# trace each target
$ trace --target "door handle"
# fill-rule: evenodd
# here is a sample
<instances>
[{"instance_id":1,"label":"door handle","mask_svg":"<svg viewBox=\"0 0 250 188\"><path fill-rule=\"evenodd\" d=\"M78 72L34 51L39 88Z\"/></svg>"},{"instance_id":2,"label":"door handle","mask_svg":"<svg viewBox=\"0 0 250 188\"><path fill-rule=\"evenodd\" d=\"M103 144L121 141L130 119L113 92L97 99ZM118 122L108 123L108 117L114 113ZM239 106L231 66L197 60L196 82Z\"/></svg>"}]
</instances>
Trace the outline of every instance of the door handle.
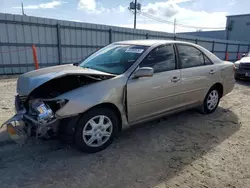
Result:
<instances>
[{"instance_id":1,"label":"door handle","mask_svg":"<svg viewBox=\"0 0 250 188\"><path fill-rule=\"evenodd\" d=\"M215 70L210 70L209 74L214 74L215 72Z\"/></svg>"},{"instance_id":2,"label":"door handle","mask_svg":"<svg viewBox=\"0 0 250 188\"><path fill-rule=\"evenodd\" d=\"M177 82L181 79L175 76L171 79L171 82Z\"/></svg>"}]
</instances>

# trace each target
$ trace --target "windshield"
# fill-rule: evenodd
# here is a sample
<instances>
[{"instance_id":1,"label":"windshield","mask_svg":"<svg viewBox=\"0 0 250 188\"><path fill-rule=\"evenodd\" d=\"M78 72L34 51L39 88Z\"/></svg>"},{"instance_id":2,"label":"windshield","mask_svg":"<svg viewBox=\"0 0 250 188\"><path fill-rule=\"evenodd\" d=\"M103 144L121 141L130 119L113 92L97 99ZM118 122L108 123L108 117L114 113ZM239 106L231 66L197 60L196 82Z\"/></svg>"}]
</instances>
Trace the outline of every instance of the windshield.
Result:
<instances>
[{"instance_id":1,"label":"windshield","mask_svg":"<svg viewBox=\"0 0 250 188\"><path fill-rule=\"evenodd\" d=\"M250 52L248 53L247 53L245 57L250 57Z\"/></svg>"},{"instance_id":2,"label":"windshield","mask_svg":"<svg viewBox=\"0 0 250 188\"><path fill-rule=\"evenodd\" d=\"M114 45L109 45L101 49L95 53L91 55L80 64L79 66L84 68L88 68L105 72L113 74L121 74L125 72L145 51L147 48L146 46L132 45L116 44L112 44Z\"/></svg>"}]
</instances>

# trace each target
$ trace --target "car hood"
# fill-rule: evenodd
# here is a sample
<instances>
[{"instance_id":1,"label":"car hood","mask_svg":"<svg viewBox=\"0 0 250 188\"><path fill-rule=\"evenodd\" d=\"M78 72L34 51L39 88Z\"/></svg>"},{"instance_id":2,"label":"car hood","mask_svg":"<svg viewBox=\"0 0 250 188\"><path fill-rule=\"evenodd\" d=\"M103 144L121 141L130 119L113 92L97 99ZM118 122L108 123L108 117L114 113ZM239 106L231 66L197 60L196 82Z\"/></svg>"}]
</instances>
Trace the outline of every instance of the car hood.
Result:
<instances>
[{"instance_id":1,"label":"car hood","mask_svg":"<svg viewBox=\"0 0 250 188\"><path fill-rule=\"evenodd\" d=\"M242 63L250 63L250 57L244 57L239 61Z\"/></svg>"},{"instance_id":2,"label":"car hood","mask_svg":"<svg viewBox=\"0 0 250 188\"><path fill-rule=\"evenodd\" d=\"M18 79L17 84L17 93L22 96L26 96L30 94L34 89L49 81L53 79L62 77L68 75L97 75L110 76L114 76L114 75L107 73L91 69L88 69L77 66L71 64L69 65L63 65L50 67L32 71L21 75Z\"/></svg>"}]
</instances>

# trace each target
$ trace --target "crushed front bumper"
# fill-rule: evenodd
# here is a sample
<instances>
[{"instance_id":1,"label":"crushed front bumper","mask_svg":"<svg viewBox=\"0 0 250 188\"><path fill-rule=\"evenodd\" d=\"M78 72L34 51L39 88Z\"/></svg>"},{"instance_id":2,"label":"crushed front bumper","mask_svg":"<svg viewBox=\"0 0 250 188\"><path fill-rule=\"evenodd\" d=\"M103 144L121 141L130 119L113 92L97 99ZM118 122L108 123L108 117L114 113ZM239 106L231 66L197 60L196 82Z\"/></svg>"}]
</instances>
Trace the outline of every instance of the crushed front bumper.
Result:
<instances>
[{"instance_id":1,"label":"crushed front bumper","mask_svg":"<svg viewBox=\"0 0 250 188\"><path fill-rule=\"evenodd\" d=\"M19 113L18 113L8 120L2 124L1 129L4 125L5 126L7 127L7 131L9 135L12 140L18 143L23 144L27 138L32 136L36 136L36 138L40 138L45 137L43 138L47 138L49 137L48 133L51 129L53 133L57 132L59 124L59 120L58 119L54 119L46 124L42 124L38 122L27 114Z\"/></svg>"},{"instance_id":2,"label":"crushed front bumper","mask_svg":"<svg viewBox=\"0 0 250 188\"><path fill-rule=\"evenodd\" d=\"M7 132L12 140L20 144L24 144L28 136L28 132L26 131L25 130L25 122L23 120L23 114L20 113L15 115L11 118L2 124L1 128L6 125L7 129Z\"/></svg>"},{"instance_id":3,"label":"crushed front bumper","mask_svg":"<svg viewBox=\"0 0 250 188\"><path fill-rule=\"evenodd\" d=\"M25 141L28 137L35 136L38 138L44 137L48 137L48 132L49 130L53 130L53 132L57 132L57 130L59 125L59 121L56 117L50 121L46 123L41 123L39 122L31 116L27 114L26 110L20 106L20 100L19 96L15 96L15 104L16 112L17 114L12 117L8 120L2 124L1 129L4 125L5 126L7 127L7 131L11 139L16 142L21 144L25 143Z\"/></svg>"}]
</instances>

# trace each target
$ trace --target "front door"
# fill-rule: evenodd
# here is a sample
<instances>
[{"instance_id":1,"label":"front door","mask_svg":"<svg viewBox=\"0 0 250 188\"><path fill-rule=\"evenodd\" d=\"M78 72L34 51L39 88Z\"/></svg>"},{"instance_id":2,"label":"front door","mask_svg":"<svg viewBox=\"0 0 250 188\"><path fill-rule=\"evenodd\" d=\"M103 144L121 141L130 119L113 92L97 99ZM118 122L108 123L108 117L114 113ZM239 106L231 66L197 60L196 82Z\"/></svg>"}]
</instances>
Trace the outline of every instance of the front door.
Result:
<instances>
[{"instance_id":1,"label":"front door","mask_svg":"<svg viewBox=\"0 0 250 188\"><path fill-rule=\"evenodd\" d=\"M180 84L180 70L177 70L175 50L172 44L160 46L152 50L140 64L139 67L151 67L154 69L154 73L153 77L149 77L133 78L133 73L128 81L127 86L127 97L128 115L128 119L130 123L159 114L166 111L176 108L179 104Z\"/></svg>"}]
</instances>

